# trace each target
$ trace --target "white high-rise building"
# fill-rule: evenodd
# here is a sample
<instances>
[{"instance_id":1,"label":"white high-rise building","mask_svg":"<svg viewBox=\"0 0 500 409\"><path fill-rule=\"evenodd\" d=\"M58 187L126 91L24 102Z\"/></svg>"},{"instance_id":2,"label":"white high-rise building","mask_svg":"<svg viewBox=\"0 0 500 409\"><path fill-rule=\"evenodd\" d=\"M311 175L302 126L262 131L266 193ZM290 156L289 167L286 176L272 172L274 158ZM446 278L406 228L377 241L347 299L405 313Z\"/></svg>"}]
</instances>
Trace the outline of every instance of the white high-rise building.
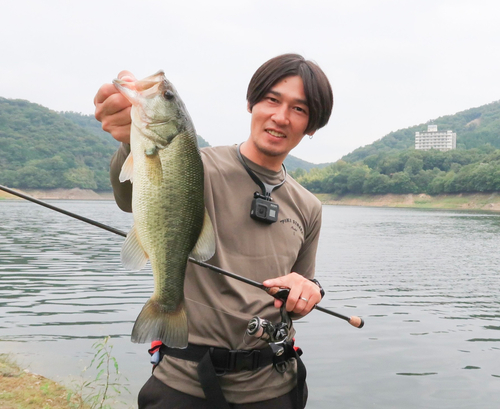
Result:
<instances>
[{"instance_id":1,"label":"white high-rise building","mask_svg":"<svg viewBox=\"0 0 500 409\"><path fill-rule=\"evenodd\" d=\"M438 132L437 125L428 125L428 129L427 132L415 132L415 149L420 150L427 150L434 149L442 151L447 151L452 149L456 149L456 134L450 130L443 132Z\"/></svg>"}]
</instances>

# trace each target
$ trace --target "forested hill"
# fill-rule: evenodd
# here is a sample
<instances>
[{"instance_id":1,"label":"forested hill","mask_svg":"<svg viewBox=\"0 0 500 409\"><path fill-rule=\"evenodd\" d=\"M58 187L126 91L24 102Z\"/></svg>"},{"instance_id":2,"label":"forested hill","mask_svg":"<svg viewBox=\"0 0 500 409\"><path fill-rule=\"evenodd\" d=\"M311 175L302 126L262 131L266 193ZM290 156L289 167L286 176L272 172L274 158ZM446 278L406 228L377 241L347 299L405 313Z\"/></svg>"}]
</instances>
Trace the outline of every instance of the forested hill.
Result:
<instances>
[{"instance_id":1,"label":"forested hill","mask_svg":"<svg viewBox=\"0 0 500 409\"><path fill-rule=\"evenodd\" d=\"M56 112L37 104L22 100L7 99L0 97L0 184L15 188L41 189L58 188L77 188L107 191L111 189L109 178L109 160L119 144L110 135L101 129L101 124L91 115L83 115L72 112ZM198 137L199 146L209 146L206 141Z\"/></svg>"},{"instance_id":2,"label":"forested hill","mask_svg":"<svg viewBox=\"0 0 500 409\"><path fill-rule=\"evenodd\" d=\"M466 150L480 147L488 144L495 148L500 149L500 100L492 103L460 112L456 114L440 117L427 123L392 132L372 144L359 148L341 158L347 162L354 162L362 160L371 155L400 151L411 148L414 148L415 132L419 132L426 131L429 123L437 125L440 131L451 130L457 134L457 149Z\"/></svg>"},{"instance_id":3,"label":"forested hill","mask_svg":"<svg viewBox=\"0 0 500 409\"><path fill-rule=\"evenodd\" d=\"M427 131L427 123L394 132L370 145L357 149L337 162L322 169L313 169L307 173L303 171L297 171L292 174L303 186L316 193L351 194L424 193L429 194L477 192L500 192L500 101L429 121L442 131L451 130L457 133L457 149L444 152L432 149L428 151L414 150L415 131Z\"/></svg>"},{"instance_id":4,"label":"forested hill","mask_svg":"<svg viewBox=\"0 0 500 409\"><path fill-rule=\"evenodd\" d=\"M81 115L81 124L74 121L78 114L64 115L50 110L40 105L23 100L0 99L0 184L16 188L71 188L75 187L99 190L109 190L109 159L116 149L117 143L110 137L105 138L96 127L89 126L90 121Z\"/></svg>"}]
</instances>

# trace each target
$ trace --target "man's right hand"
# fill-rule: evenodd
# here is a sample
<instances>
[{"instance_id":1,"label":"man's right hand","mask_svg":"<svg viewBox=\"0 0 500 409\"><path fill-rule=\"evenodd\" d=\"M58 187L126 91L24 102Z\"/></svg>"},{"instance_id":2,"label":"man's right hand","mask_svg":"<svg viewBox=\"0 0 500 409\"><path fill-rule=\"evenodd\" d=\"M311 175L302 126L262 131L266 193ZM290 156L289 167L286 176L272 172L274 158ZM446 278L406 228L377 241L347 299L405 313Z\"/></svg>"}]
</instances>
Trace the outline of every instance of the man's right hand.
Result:
<instances>
[{"instance_id":1,"label":"man's right hand","mask_svg":"<svg viewBox=\"0 0 500 409\"><path fill-rule=\"evenodd\" d=\"M94 99L95 111L95 118L102 123L102 129L110 133L118 142L130 143L131 117L130 118L131 103L117 89L113 84L104 84L99 89ZM132 82L136 81L135 77L129 71L121 71L118 75L119 79Z\"/></svg>"}]
</instances>

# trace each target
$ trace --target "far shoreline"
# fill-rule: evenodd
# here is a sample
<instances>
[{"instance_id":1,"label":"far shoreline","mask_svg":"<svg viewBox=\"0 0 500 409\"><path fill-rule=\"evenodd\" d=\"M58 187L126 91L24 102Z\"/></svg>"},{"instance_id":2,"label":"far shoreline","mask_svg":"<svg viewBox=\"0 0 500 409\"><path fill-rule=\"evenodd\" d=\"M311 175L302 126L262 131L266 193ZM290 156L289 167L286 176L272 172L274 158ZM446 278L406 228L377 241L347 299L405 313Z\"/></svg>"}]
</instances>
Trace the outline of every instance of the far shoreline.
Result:
<instances>
[{"instance_id":1,"label":"far shoreline","mask_svg":"<svg viewBox=\"0 0 500 409\"><path fill-rule=\"evenodd\" d=\"M450 210L472 210L492 212L500 212L500 192L489 192L487 193L474 193L444 194L433 196L425 194L407 194L353 195L315 194L322 204L327 205L358 206L373 207L406 208L435 209ZM59 189L28 189L19 191L36 199L41 200L96 200L101 201L114 200L113 191L99 192L88 189ZM0 199L21 199L0 190Z\"/></svg>"},{"instance_id":2,"label":"far shoreline","mask_svg":"<svg viewBox=\"0 0 500 409\"><path fill-rule=\"evenodd\" d=\"M425 194L395 194L373 195L346 195L318 194L314 195L325 205L363 206L372 207L409 208L450 210L460 210L496 212L500 212L500 192L490 192L486 193L471 193L449 194L443 194L432 196Z\"/></svg>"},{"instance_id":3,"label":"far shoreline","mask_svg":"<svg viewBox=\"0 0 500 409\"><path fill-rule=\"evenodd\" d=\"M105 192L98 192L88 189L82 189L78 188L68 189L56 188L58 189L11 189L40 200L114 200L113 191ZM23 200L23 199L0 190L0 199L16 199Z\"/></svg>"}]
</instances>

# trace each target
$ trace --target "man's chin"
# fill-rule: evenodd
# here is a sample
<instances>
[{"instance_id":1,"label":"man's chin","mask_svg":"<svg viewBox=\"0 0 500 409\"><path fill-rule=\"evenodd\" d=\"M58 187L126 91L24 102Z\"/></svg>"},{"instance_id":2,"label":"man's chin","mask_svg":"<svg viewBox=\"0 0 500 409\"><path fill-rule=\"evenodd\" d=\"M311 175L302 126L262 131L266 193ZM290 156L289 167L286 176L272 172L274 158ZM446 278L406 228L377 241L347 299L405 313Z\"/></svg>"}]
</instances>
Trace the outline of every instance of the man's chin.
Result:
<instances>
[{"instance_id":1,"label":"man's chin","mask_svg":"<svg viewBox=\"0 0 500 409\"><path fill-rule=\"evenodd\" d=\"M285 156L289 153L282 149L270 147L266 147L258 146L259 151L265 155L271 157L278 157Z\"/></svg>"}]
</instances>

